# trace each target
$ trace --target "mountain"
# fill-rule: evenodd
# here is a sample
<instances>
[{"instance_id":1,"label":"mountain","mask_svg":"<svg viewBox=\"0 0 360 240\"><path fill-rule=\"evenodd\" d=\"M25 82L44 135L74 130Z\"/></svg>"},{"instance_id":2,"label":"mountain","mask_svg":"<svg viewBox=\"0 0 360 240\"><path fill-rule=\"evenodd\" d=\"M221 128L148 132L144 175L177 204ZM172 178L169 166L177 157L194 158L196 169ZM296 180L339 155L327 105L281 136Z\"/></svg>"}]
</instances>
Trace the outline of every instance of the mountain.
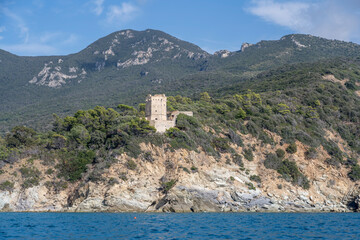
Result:
<instances>
[{"instance_id":1,"label":"mountain","mask_svg":"<svg viewBox=\"0 0 360 240\"><path fill-rule=\"evenodd\" d=\"M36 131L23 125L15 127L0 139L0 211L152 211L169 212L224 211L360 211L360 68L359 45L304 35L288 35L277 41L263 41L254 45L244 44L239 52L220 51L212 55L191 44L179 40L159 31L149 30L141 32L126 30L104 37L77 54L65 56L39 57L20 57L1 51L1 65L6 66L1 73L2 108L1 113L3 131L18 123L37 127ZM144 105L138 105L148 93L167 93L167 111L193 111L193 116L178 114L174 127L161 134L145 120ZM66 116L54 116L54 120L50 119L53 112Z\"/></svg>"},{"instance_id":2,"label":"mountain","mask_svg":"<svg viewBox=\"0 0 360 240\"><path fill-rule=\"evenodd\" d=\"M137 109L123 104L114 109L97 106L89 110L80 110L71 116L63 118L57 117L53 124L52 131L40 132L21 126L13 128L4 138L0 138L0 211L55 211L96 212L100 211L129 212L241 212L245 211L298 212L339 212L360 211L360 100L358 93L360 60L334 59L312 63L299 63L268 70L240 84L218 89L219 98L202 92L198 100L180 96L168 96L167 110L193 111L193 116L181 114L177 116L176 126L159 135L144 119L144 108Z\"/></svg>"},{"instance_id":3,"label":"mountain","mask_svg":"<svg viewBox=\"0 0 360 240\"><path fill-rule=\"evenodd\" d=\"M88 109L97 105L112 106L122 103L133 105L143 102L145 97L149 93L163 92L174 95L178 94L195 97L202 91L216 92L220 88L229 87L254 77L261 72L286 64L292 64L302 62L314 62L336 57L347 57L358 56L360 52L360 46L356 44L331 40L305 35L288 35L277 41L262 41L253 45L243 45L242 50L237 52L220 51L212 55L193 44L178 39L160 31L150 29L143 31L125 30L113 33L96 41L78 53L65 56L27 57L22 57L0 50L0 57L0 131L3 132L16 125L22 124L40 129L49 128L48 124L53 112L62 116L73 113L78 109Z\"/></svg>"}]
</instances>

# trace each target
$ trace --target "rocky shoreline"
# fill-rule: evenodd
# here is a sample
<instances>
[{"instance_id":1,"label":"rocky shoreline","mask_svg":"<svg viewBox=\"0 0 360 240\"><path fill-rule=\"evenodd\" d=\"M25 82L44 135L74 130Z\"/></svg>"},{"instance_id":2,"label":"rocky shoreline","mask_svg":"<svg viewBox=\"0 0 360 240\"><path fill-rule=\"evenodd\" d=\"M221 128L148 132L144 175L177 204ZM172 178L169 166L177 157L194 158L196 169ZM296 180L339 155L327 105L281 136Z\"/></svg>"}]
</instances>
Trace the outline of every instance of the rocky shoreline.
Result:
<instances>
[{"instance_id":1,"label":"rocky shoreline","mask_svg":"<svg viewBox=\"0 0 360 240\"><path fill-rule=\"evenodd\" d=\"M3 174L0 175L1 181L7 179L13 181L14 185L12 189L0 191L0 210L4 212L156 212L350 212L359 210L360 186L357 182L352 182L346 175L348 170L344 167L335 168L325 163L326 153L320 151L319 158L311 160L305 160L304 155L305 148L298 142L298 153L291 156L304 174L308 176L310 183L310 187L305 189L284 179L274 170L265 168L263 163L264 155L269 150L269 146L254 145L254 157L253 161L243 160L244 166L240 167L233 162L229 162L230 154L222 154L219 158L207 155L202 151L197 152L181 149L173 151L168 151L163 147L159 147L149 144L141 144L141 151L151 153L153 161L146 161L143 157L132 158L124 154L118 157L117 161L108 168L103 170L101 175L97 181L81 181L65 183L60 180L53 174L46 174L48 167L43 165L40 160L31 160L31 167L38 169L42 176L39 185L23 189L23 179L15 172L30 162L26 159L3 167ZM129 169L124 168L131 159L137 168ZM247 142L252 143L252 137L248 136ZM89 179L85 174L82 179ZM238 152L243 151L239 146Z\"/></svg>"}]
</instances>

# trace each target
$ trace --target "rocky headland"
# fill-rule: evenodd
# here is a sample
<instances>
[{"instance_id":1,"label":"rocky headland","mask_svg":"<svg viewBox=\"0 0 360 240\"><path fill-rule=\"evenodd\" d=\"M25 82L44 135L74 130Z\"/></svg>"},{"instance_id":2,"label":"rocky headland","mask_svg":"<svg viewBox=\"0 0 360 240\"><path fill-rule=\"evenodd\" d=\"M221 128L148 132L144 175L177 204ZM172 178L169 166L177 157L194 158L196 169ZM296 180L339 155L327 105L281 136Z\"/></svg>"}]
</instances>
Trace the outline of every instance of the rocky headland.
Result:
<instances>
[{"instance_id":1,"label":"rocky headland","mask_svg":"<svg viewBox=\"0 0 360 240\"><path fill-rule=\"evenodd\" d=\"M50 167L44 165L42 160L34 159L23 159L11 165L5 165L0 176L0 182L8 180L14 183L13 189L0 191L0 210L8 211L97 212L101 211L110 212L242 212L246 211L257 212L338 212L356 211L359 207L359 184L350 180L347 176L348 170L344 167L334 167L324 163L328 155L322 148L318 149L317 159L305 159L306 146L296 141L298 151L294 154L287 156L297 163L301 172L308 176L310 187L305 189L281 178L275 170L265 168L263 163L266 155L278 149L286 149L287 144L281 144L281 138L272 133L277 142L276 146L260 144L250 135L242 135L244 145L253 147L253 160L243 159L243 166L239 167L235 159L228 152L217 157L210 156L201 151L191 151L182 149L171 151L166 148L144 143L140 144L141 150L145 153L136 158L129 157L126 153L119 155L114 163L103 171L96 181L65 182L57 180ZM25 167L38 170L40 176L38 186L24 188L24 181L28 180L18 170ZM239 154L243 151L242 147L232 146ZM83 179L87 177L85 172Z\"/></svg>"}]
</instances>

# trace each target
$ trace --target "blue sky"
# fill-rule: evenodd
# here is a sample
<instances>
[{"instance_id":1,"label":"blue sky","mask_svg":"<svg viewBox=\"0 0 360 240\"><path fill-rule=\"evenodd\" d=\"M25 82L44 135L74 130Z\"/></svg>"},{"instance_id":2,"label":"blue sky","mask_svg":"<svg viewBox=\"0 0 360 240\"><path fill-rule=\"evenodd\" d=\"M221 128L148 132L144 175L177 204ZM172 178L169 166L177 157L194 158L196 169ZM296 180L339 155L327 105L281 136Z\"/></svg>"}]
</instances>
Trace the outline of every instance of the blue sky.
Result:
<instances>
[{"instance_id":1,"label":"blue sky","mask_svg":"<svg viewBox=\"0 0 360 240\"><path fill-rule=\"evenodd\" d=\"M360 0L253 0L0 0L0 48L15 54L25 56L52 55L63 55L78 52L96 40L115 31L126 29L144 30L149 28L163 31L183 40L191 42L211 53L218 50L225 49L233 51L239 50L243 42L255 43L261 40L274 40L291 33L302 33L329 38L360 43Z\"/></svg>"}]
</instances>

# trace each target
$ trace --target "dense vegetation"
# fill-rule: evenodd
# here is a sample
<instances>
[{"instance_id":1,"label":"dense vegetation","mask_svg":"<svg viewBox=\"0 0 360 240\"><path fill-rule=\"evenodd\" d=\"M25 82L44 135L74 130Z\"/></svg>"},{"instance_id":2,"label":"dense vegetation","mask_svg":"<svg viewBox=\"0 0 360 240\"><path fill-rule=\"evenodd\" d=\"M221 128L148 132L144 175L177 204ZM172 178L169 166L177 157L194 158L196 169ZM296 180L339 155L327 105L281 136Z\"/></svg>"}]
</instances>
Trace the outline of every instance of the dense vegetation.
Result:
<instances>
[{"instance_id":1,"label":"dense vegetation","mask_svg":"<svg viewBox=\"0 0 360 240\"><path fill-rule=\"evenodd\" d=\"M189 110L194 112L195 118L181 114L177 118L176 127L170 129L163 135L157 133L144 118L144 104L139 104L137 108L121 104L115 109L96 106L94 109L77 111L74 115L62 118L55 115L51 132L37 132L30 128L22 126L15 127L0 140L0 166L9 163L13 163L24 157L41 159L44 165L52 166L58 181L47 184L56 190L66 186L66 181L77 181L82 178L89 181L100 181L102 171L113 163L116 156L124 152L133 157L140 157L145 161L154 161L150 153L140 151L139 143L144 142L167 146L167 151L182 148L195 151L202 150L218 159L220 153L226 153L230 155L229 164L234 163L243 169L243 161L253 161L255 145L244 145L241 134L250 134L262 144L270 144L273 153L269 153L262 160L266 168L275 170L286 180L305 188L310 186L306 176L300 172L292 157L297 151L296 140L307 146L306 159L316 158L320 147L326 150L330 157L326 160L327 164L335 166L346 165L349 169L349 178L355 181L360 179L360 168L357 161L360 153L360 101L353 91L358 90L358 66L356 62L345 60L335 60L312 65L303 64L283 67L261 74L243 86L250 86L258 92L249 89L245 90L239 86L232 89L221 89L218 93L224 97L213 98L205 91L193 99L180 96L168 97L168 110ZM39 171L35 168L23 167L20 171L24 188L36 185L39 181ZM349 147L345 152L340 150L338 144L326 136L328 130L339 134ZM325 74L332 74L339 78L349 78L348 84L343 85L323 79ZM287 144L285 149L275 149L275 141L267 131L275 133L282 137L282 144ZM129 159L124 168L134 171L137 167L136 163ZM174 183L164 183L164 191L168 191ZM13 184L4 182L0 187L7 189ZM240 155L234 150L234 146L243 147ZM252 177L255 182L261 182L258 176ZM125 173L121 178L126 179Z\"/></svg>"},{"instance_id":2,"label":"dense vegetation","mask_svg":"<svg viewBox=\"0 0 360 240\"><path fill-rule=\"evenodd\" d=\"M143 66L137 66L124 70L118 70L113 64L99 71L92 70L91 64L100 60L91 55L94 49L106 49L113 36L102 39L77 55L67 56L72 65L87 60L83 63L91 78L78 84L73 83L59 89L52 89L29 85L25 87L21 79L38 73L21 69L14 75L17 79L10 84L11 80L4 72L0 72L0 94L4 101L0 108L2 125L0 131L4 132L0 138L0 170L6 164L12 164L25 157L30 164L34 159L40 159L42 164L48 166L47 176L53 179L45 185L56 192L66 188L68 182L85 181L100 181L103 171L114 163L116 156L125 153L131 157L137 157L150 162L155 161L150 152L142 152L139 145L142 141L166 147L166 152L181 148L196 151L201 150L218 159L222 153L227 155L226 164L236 164L241 171L249 171L244 168L244 161L254 161L256 144L244 144L243 136L249 134L256 139L257 144L267 145L269 150L261 160L266 168L275 170L278 175L293 184L306 188L310 186L308 179L299 169L293 157L298 151L297 140L306 146L305 158L316 159L320 151L325 150L329 156L326 163L335 167L346 166L350 180L356 181L360 179L360 167L358 163L360 152L360 99L358 95L360 88L360 58L342 58L346 55L352 56L360 51L358 45L300 35L290 35L278 41L261 42L247 49L242 53L235 53L224 60L214 55L205 59L183 59L161 62L153 62ZM164 134L157 134L145 119L143 100L146 94L154 92L161 93L173 93L174 97L168 97L168 110L194 111L194 117L179 114L175 127L170 129ZM26 188L38 185L41 178L39 169L31 165L22 167L12 174L21 174L23 182L22 187ZM3 61L3 66L11 70L13 63L40 67L53 57L28 59L15 56L5 52L0 52L1 56L6 56L9 61ZM127 181L126 172L137 170L137 164L129 157L119 178ZM196 46L172 39L186 49L203 54ZM341 150L337 141L328 136L330 132L344 139L345 151ZM159 31L148 36L142 31L133 41L146 37L143 43L146 48L146 39L155 34L170 38ZM168 192L177 181L171 180L163 183L162 192ZM14 183L6 181L0 184L0 191L14 188ZM294 38L312 47L298 49L293 43ZM277 145L269 132L282 136L281 148ZM255 183L261 184L261 177L254 175L249 178ZM46 116L53 112L57 113L51 123ZM196 172L198 168L182 169L189 174ZM275 55L285 51L289 54L282 54L273 61ZM241 153L235 151L234 147L241 147ZM93 106L99 102L106 107ZM324 77L329 75L334 76L335 80ZM163 82L157 81L162 77L168 80ZM253 183L248 183L249 188L254 189ZM10 129L10 125L23 123ZM109 184L114 184L114 179L109 179ZM120 102L126 103L112 108ZM78 111L74 109L91 109ZM331 59L324 56L337 57Z\"/></svg>"},{"instance_id":3,"label":"dense vegetation","mask_svg":"<svg viewBox=\"0 0 360 240\"><path fill-rule=\"evenodd\" d=\"M115 55L109 55L105 61L103 54L93 54L97 51L102 53L108 50L118 32L109 35L97 41L78 53L66 56L32 57L20 57L0 50L0 117L0 132L5 133L16 125L25 125L38 130L51 130L51 114L55 113L62 117L73 114L79 109L88 109L93 108L97 105L108 107L114 106L120 102L134 106L143 101L147 94L160 92L169 95L180 95L190 97L194 99L202 92L207 91L213 96L218 96L218 89L226 87L231 88L235 85L251 85L251 80L259 73L287 64L317 61L337 57L354 57L359 56L360 48L357 44L335 41L304 35L288 35L277 41L262 41L246 49L242 52L233 52L226 58L208 54L195 45L180 40L160 31L150 30L146 31L131 31L133 37L128 38L123 35L119 39L120 43L112 48ZM52 62L52 71L57 67L61 67L61 72L68 74L68 69L75 67L86 70L87 74L84 79L68 79L66 84L58 88L52 88L30 84L29 81L41 71L48 62ZM161 49L161 51L153 52L151 60L143 65L136 65L126 68L117 68L117 61L123 62L134 57L133 51L147 51L149 47ZM159 38L168 40L180 47L167 52ZM243 90L251 89L257 92L262 92L249 86ZM299 47L296 42L300 43L307 47ZM60 58L62 63L58 64ZM293 82L297 81L296 77Z\"/></svg>"}]
</instances>

